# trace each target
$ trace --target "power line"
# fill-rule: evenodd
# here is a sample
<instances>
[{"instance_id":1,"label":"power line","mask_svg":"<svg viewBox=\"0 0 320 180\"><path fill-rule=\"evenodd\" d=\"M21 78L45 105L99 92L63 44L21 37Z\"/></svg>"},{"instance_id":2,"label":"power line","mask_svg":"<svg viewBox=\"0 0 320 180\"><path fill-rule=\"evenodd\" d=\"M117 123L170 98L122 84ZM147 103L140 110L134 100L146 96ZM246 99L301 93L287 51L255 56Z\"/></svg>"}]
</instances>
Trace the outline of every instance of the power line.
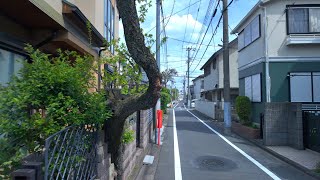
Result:
<instances>
[{"instance_id":1,"label":"power line","mask_svg":"<svg viewBox=\"0 0 320 180\"><path fill-rule=\"evenodd\" d=\"M164 21L164 16L162 3L160 7L161 9L162 19L162 23L164 35L165 38L167 36L166 33ZM164 44L165 43L164 47L165 59L164 57L166 64L167 62L167 69L168 67L167 51L167 43L165 40Z\"/></svg>"},{"instance_id":2,"label":"power line","mask_svg":"<svg viewBox=\"0 0 320 180\"><path fill-rule=\"evenodd\" d=\"M203 42L208 31L210 27L210 23L211 24L213 19L215 16L217 12L217 9L219 5L220 1L218 0L218 2L211 18L208 26L204 35L200 44L203 44ZM200 49L200 45L196 52L191 63L192 64L198 53ZM208 49L208 46L207 47Z\"/></svg>"},{"instance_id":3,"label":"power line","mask_svg":"<svg viewBox=\"0 0 320 180\"><path fill-rule=\"evenodd\" d=\"M197 12L195 21L194 26L192 31L191 36L189 40L190 42L192 38L192 36L193 32L194 34L195 27L197 22L200 9L201 4L201 0L200 1Z\"/></svg>"},{"instance_id":4,"label":"power line","mask_svg":"<svg viewBox=\"0 0 320 180\"><path fill-rule=\"evenodd\" d=\"M185 41L178 39L170 37L166 37L169 39L173 40L187 43L201 46L213 46L215 45L204 44L200 45L202 44L198 44L193 42L187 41Z\"/></svg>"},{"instance_id":5,"label":"power line","mask_svg":"<svg viewBox=\"0 0 320 180\"><path fill-rule=\"evenodd\" d=\"M170 14L172 15L164 18L164 19L171 18L171 16L178 14L179 13L194 5L201 1L202 0L199 0L193 3L188 6L187 6L180 10L175 12L172 14ZM152 27L147 33L147 34L151 32L152 30L156 28L156 26Z\"/></svg>"},{"instance_id":6,"label":"power line","mask_svg":"<svg viewBox=\"0 0 320 180\"><path fill-rule=\"evenodd\" d=\"M197 38L197 44L199 44L201 38L201 34L202 36L204 29L205 31L205 27L207 23L209 17L211 13L212 5L213 7L213 1L215 0L210 0L208 6L205 17L204 18L202 24L201 31L200 29L199 34ZM215 13L213 11L213 14L211 16ZM192 57L194 54L193 52L193 54Z\"/></svg>"},{"instance_id":7,"label":"power line","mask_svg":"<svg viewBox=\"0 0 320 180\"><path fill-rule=\"evenodd\" d=\"M182 43L182 50L183 48L183 47L185 39L187 28L189 17L189 13L191 0L189 2L189 6L187 15L187 19L185 27L184 35ZM181 60L182 58L182 53L181 55Z\"/></svg>"},{"instance_id":8,"label":"power line","mask_svg":"<svg viewBox=\"0 0 320 180\"><path fill-rule=\"evenodd\" d=\"M210 40L209 44L210 44L213 38L217 32L217 30L223 17L223 14L225 10L233 3L233 0L231 0L229 4L227 5L226 9L225 9L223 10L219 20L215 29L215 31ZM192 72L194 72L199 65L203 58L208 48L208 45L206 49L205 50L205 51L202 56L200 60L195 68Z\"/></svg>"}]
</instances>

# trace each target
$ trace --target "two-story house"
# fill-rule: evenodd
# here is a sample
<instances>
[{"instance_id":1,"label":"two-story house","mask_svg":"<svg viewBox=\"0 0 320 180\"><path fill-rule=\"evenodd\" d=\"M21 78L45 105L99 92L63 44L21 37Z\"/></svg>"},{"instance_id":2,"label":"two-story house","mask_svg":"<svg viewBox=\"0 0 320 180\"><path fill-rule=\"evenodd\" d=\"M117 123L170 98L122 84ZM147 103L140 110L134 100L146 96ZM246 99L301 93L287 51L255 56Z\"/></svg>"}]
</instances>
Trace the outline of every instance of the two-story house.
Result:
<instances>
[{"instance_id":1,"label":"two-story house","mask_svg":"<svg viewBox=\"0 0 320 180\"><path fill-rule=\"evenodd\" d=\"M65 50L74 50L84 54L90 54L96 58L103 53L100 51L103 46L105 38L109 42L112 40L118 38L119 17L115 0L92 0L88 1L78 0L26 0L22 1L18 0L0 1L0 20L1 24L0 29L0 84L4 85L9 81L11 76L16 73L22 67L17 59L28 59L24 49L26 43L31 44L34 48L38 48L44 52L55 55L58 48ZM111 45L107 54L114 53L114 49Z\"/></svg>"},{"instance_id":2,"label":"two-story house","mask_svg":"<svg viewBox=\"0 0 320 180\"><path fill-rule=\"evenodd\" d=\"M320 100L320 36L320 0L260 0L242 20L231 33L238 34L238 45L239 55L238 59L239 69L239 94L249 97L252 102L252 118L254 122L259 123L262 119L266 103L283 102L298 102L302 103L302 107L310 107L315 111Z\"/></svg>"},{"instance_id":3,"label":"two-story house","mask_svg":"<svg viewBox=\"0 0 320 180\"><path fill-rule=\"evenodd\" d=\"M208 60L199 70L204 70L204 88L203 92L204 96L204 102L200 102L198 103L204 103L208 106L214 106L209 109L215 109L214 117L211 118L217 119L221 119L223 116L223 94L224 84L223 80L224 76L223 65L223 49L221 48L212 55ZM239 81L238 80L238 69L237 71L238 65L238 41L239 40L235 39L229 43L229 58L230 80L231 103L232 107L238 94ZM202 104L199 106L203 107ZM201 109L198 110L201 111Z\"/></svg>"},{"instance_id":4,"label":"two-story house","mask_svg":"<svg viewBox=\"0 0 320 180\"><path fill-rule=\"evenodd\" d=\"M199 76L192 80L194 88L194 93L192 97L192 99L195 99L200 100L202 96L201 96L204 89L204 75L199 75Z\"/></svg>"}]
</instances>

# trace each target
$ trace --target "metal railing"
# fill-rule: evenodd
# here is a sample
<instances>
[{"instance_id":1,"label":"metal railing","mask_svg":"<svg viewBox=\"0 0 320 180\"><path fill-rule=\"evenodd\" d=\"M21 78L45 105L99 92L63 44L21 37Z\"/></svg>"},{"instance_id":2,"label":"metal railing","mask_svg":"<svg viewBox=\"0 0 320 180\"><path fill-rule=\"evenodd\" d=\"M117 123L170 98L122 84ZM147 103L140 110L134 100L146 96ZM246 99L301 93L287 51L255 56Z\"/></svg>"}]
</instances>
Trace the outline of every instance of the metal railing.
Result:
<instances>
[{"instance_id":1,"label":"metal railing","mask_svg":"<svg viewBox=\"0 0 320 180\"><path fill-rule=\"evenodd\" d=\"M152 123L153 119L153 109L151 108L147 110L147 115L148 121L147 119L148 124Z\"/></svg>"},{"instance_id":2,"label":"metal railing","mask_svg":"<svg viewBox=\"0 0 320 180\"><path fill-rule=\"evenodd\" d=\"M74 126L68 127L54 134L46 139L45 146L45 180L62 179L71 179L76 180L91 179L95 179L97 175L97 165L96 158L97 154L96 150L96 146L98 135L94 126L88 125L82 126Z\"/></svg>"}]
</instances>

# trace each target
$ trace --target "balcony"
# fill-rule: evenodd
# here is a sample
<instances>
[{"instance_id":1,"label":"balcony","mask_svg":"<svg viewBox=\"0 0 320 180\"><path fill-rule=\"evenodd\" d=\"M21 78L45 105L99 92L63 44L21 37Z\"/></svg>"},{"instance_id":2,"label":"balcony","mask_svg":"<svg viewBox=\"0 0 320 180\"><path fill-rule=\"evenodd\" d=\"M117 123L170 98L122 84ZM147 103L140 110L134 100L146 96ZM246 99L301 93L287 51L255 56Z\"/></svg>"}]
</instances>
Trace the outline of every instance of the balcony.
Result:
<instances>
[{"instance_id":1,"label":"balcony","mask_svg":"<svg viewBox=\"0 0 320 180\"><path fill-rule=\"evenodd\" d=\"M291 45L310 44L320 44L320 34L294 34L296 35L290 34L292 35L288 35L286 39L286 44L287 46Z\"/></svg>"}]
</instances>

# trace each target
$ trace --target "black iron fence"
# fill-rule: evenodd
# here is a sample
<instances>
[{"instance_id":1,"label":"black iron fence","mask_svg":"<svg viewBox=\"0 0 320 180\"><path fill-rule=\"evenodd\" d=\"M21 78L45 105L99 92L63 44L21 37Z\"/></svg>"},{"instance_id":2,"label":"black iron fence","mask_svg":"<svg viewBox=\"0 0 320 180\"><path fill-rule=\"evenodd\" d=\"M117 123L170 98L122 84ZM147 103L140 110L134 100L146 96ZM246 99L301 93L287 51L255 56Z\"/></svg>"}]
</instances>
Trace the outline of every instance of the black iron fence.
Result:
<instances>
[{"instance_id":1,"label":"black iron fence","mask_svg":"<svg viewBox=\"0 0 320 180\"><path fill-rule=\"evenodd\" d=\"M72 126L58 132L46 139L45 148L45 180L62 179L73 179L77 180L90 179L95 179L97 175L97 165L96 160L97 156L96 147L98 136L96 129L93 125L85 125L83 126Z\"/></svg>"}]
</instances>

